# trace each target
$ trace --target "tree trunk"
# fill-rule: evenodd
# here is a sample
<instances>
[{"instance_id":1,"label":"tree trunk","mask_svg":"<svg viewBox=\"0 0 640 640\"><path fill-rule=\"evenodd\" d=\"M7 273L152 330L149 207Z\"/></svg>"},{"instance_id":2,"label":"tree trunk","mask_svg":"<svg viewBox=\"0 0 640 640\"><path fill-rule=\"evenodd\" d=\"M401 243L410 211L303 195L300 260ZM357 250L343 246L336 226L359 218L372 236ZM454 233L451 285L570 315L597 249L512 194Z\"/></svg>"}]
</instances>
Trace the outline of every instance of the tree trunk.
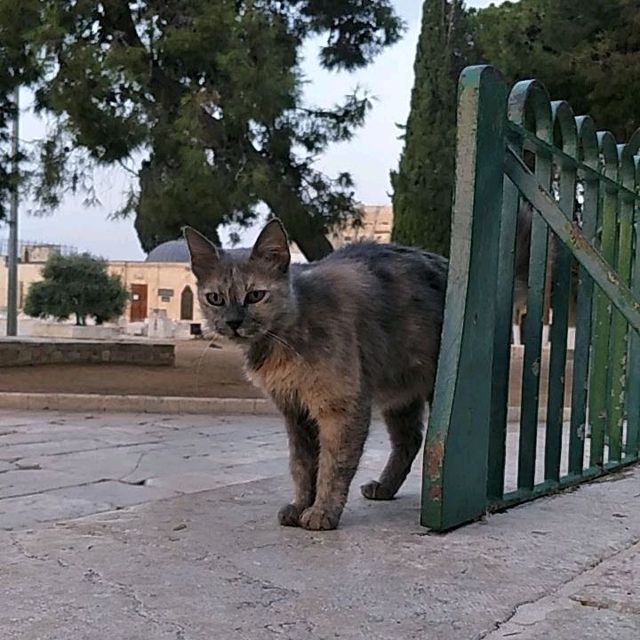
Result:
<instances>
[{"instance_id":1,"label":"tree trunk","mask_svg":"<svg viewBox=\"0 0 640 640\"><path fill-rule=\"evenodd\" d=\"M326 236L327 231L322 221L311 216L294 189L285 184L280 177L274 175L269 182L269 188L264 190L260 196L274 214L282 220L291 241L295 242L298 247L309 262L320 260L333 252L333 247ZM262 158L264 164L269 170L273 168Z\"/></svg>"},{"instance_id":2,"label":"tree trunk","mask_svg":"<svg viewBox=\"0 0 640 640\"><path fill-rule=\"evenodd\" d=\"M327 238L322 234L310 235L298 234L292 233L290 239L294 241L305 257L310 262L320 260L333 252L333 247ZM283 217L284 222L287 217Z\"/></svg>"},{"instance_id":3,"label":"tree trunk","mask_svg":"<svg viewBox=\"0 0 640 640\"><path fill-rule=\"evenodd\" d=\"M281 174L271 161L254 148L247 140L245 151L249 158L264 170L267 177L259 191L258 196L284 224L290 239L295 242L308 261L316 261L330 254L334 250L326 235L326 230L322 221L312 217L293 186L286 184L286 177ZM218 149L223 143L225 136L223 125L211 117L205 110L201 108L200 117L204 140L213 149Z\"/></svg>"}]
</instances>

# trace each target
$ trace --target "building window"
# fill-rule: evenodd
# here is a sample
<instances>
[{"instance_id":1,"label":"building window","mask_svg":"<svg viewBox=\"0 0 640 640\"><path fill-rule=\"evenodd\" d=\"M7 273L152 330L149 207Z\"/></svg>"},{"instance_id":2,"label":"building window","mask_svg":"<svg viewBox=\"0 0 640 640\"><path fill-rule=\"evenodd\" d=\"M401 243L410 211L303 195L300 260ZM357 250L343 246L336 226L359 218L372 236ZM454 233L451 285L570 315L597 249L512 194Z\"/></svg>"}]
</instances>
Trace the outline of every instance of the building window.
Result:
<instances>
[{"instance_id":1,"label":"building window","mask_svg":"<svg viewBox=\"0 0 640 640\"><path fill-rule=\"evenodd\" d=\"M180 317L181 320L193 320L193 316L194 296L192 290L190 286L186 286L183 290L181 294Z\"/></svg>"}]
</instances>

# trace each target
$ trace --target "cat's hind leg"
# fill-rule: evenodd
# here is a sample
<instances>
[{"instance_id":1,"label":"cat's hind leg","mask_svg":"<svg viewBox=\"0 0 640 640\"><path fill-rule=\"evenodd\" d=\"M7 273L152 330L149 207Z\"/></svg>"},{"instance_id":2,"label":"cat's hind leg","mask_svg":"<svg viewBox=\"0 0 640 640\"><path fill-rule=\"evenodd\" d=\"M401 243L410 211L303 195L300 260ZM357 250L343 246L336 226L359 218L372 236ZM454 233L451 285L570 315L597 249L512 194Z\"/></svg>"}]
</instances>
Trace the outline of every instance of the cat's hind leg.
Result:
<instances>
[{"instance_id":1,"label":"cat's hind leg","mask_svg":"<svg viewBox=\"0 0 640 640\"><path fill-rule=\"evenodd\" d=\"M391 452L386 465L378 481L371 481L361 486L361 492L365 498L373 500L389 500L393 498L403 483L410 471L413 462L422 444L423 434L424 399L416 399L409 403L400 407L389 408L383 411L383 416L387 426L391 442Z\"/></svg>"},{"instance_id":2,"label":"cat's hind leg","mask_svg":"<svg viewBox=\"0 0 640 640\"><path fill-rule=\"evenodd\" d=\"M306 411L286 411L285 418L289 441L290 470L295 490L295 496L293 502L282 507L278 514L279 523L284 526L300 526L300 517L303 511L315 502L319 451L317 423L309 417Z\"/></svg>"}]
</instances>

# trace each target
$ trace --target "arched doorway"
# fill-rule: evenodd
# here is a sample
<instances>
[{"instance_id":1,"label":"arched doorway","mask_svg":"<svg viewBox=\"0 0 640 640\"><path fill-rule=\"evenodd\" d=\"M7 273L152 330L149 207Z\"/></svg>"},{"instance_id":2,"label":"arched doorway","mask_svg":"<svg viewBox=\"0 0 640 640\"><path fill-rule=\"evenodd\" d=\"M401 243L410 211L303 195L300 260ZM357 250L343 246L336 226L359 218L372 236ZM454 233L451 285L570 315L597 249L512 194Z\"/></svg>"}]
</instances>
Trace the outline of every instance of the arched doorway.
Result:
<instances>
[{"instance_id":1,"label":"arched doorway","mask_svg":"<svg viewBox=\"0 0 640 640\"><path fill-rule=\"evenodd\" d=\"M181 294L180 313L180 320L193 320L193 316L194 296L191 287L187 285L183 290Z\"/></svg>"}]
</instances>

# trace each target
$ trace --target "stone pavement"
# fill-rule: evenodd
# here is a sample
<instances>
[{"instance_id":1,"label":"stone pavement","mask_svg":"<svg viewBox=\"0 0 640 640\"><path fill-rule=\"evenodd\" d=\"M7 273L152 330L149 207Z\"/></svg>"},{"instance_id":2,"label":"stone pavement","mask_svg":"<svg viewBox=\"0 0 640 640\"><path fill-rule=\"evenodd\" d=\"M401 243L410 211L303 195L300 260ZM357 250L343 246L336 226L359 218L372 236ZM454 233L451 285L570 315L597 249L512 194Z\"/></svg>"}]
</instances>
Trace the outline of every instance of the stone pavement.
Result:
<instances>
[{"instance_id":1,"label":"stone pavement","mask_svg":"<svg viewBox=\"0 0 640 640\"><path fill-rule=\"evenodd\" d=\"M568 493L517 508L443 536L431 534L418 526L419 464L397 501L370 504L353 491L339 531L319 533L277 527L275 513L291 492L286 470L286 442L278 417L225 417L1 412L0 417L0 639L5 640L214 640L310 639L426 640L515 638L519 640L638 639L640 628L640 469L632 469ZM387 449L384 431L375 425L357 482L373 477L382 467Z\"/></svg>"}]
</instances>

